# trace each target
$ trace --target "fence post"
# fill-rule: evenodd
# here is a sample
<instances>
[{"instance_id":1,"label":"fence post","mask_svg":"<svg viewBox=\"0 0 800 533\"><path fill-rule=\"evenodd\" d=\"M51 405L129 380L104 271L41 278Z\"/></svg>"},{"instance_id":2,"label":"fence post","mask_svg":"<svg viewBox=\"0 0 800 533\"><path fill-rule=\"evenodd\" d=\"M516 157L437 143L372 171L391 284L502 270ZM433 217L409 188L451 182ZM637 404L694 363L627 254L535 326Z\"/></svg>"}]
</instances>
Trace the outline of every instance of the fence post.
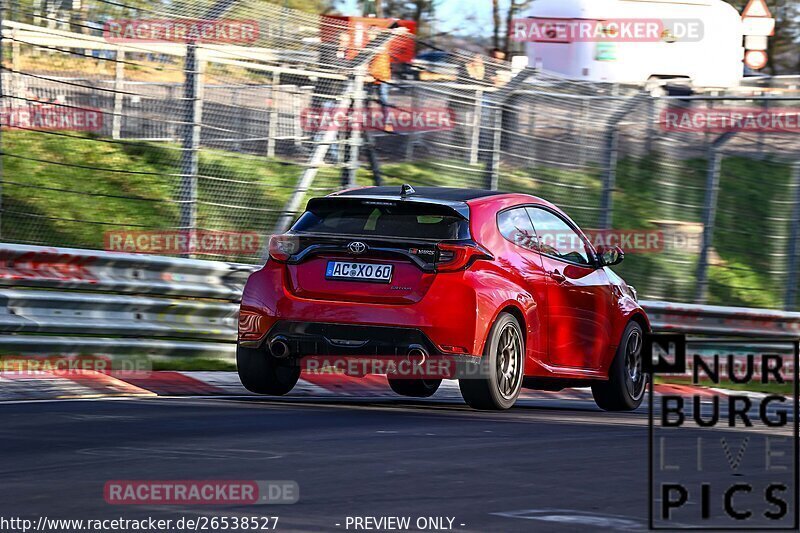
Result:
<instances>
[{"instance_id":1,"label":"fence post","mask_svg":"<svg viewBox=\"0 0 800 533\"><path fill-rule=\"evenodd\" d=\"M501 160L502 127L503 109L505 101L497 104L493 112L493 126L492 149L489 168L487 174L488 181L486 185L489 190L497 190L499 183L499 169Z\"/></svg>"},{"instance_id":2,"label":"fence post","mask_svg":"<svg viewBox=\"0 0 800 533\"><path fill-rule=\"evenodd\" d=\"M656 98L651 98L647 100L646 128L645 151L645 156L651 155L653 148L655 131L654 124L656 112Z\"/></svg>"},{"instance_id":3,"label":"fence post","mask_svg":"<svg viewBox=\"0 0 800 533\"><path fill-rule=\"evenodd\" d=\"M237 125L238 129L232 130L232 134L236 136L235 142L233 144L234 151L238 152L242 152L242 138L246 133L243 128L246 128L246 123L242 107L239 88L233 86L232 91L232 103L237 119Z\"/></svg>"},{"instance_id":4,"label":"fence post","mask_svg":"<svg viewBox=\"0 0 800 533\"><path fill-rule=\"evenodd\" d=\"M475 95L475 105L473 127L473 132L471 141L470 160L470 165L477 165L479 161L479 146L482 118L483 89L477 89Z\"/></svg>"},{"instance_id":5,"label":"fence post","mask_svg":"<svg viewBox=\"0 0 800 533\"><path fill-rule=\"evenodd\" d=\"M347 153L347 158L342 176L342 182L341 184L343 188L351 188L355 186L356 182L356 175L360 165L360 148L363 142L361 127L351 127L349 129L349 136L346 147ZM364 109L365 98L364 89L367 66L365 63L356 67L353 80L352 99L352 108L354 111L354 115Z\"/></svg>"},{"instance_id":6,"label":"fence post","mask_svg":"<svg viewBox=\"0 0 800 533\"><path fill-rule=\"evenodd\" d=\"M514 93L520 89L524 83L537 73L537 69L526 67L515 75L506 85L482 99L481 105L488 104L487 108L491 108L494 112L494 121L491 146L487 149L491 152L491 157L486 158L479 156L479 162L487 160L485 175L485 188L496 189L499 182L499 168L501 161L503 110ZM482 144L489 144L485 140Z\"/></svg>"},{"instance_id":7,"label":"fence post","mask_svg":"<svg viewBox=\"0 0 800 533\"><path fill-rule=\"evenodd\" d=\"M12 35L11 56L12 76L12 82L11 93L15 100L12 104L13 105L27 104L24 100L25 96L22 87L22 83L20 63L21 55L20 44L17 38L17 28L12 28Z\"/></svg>"},{"instance_id":8,"label":"fence post","mask_svg":"<svg viewBox=\"0 0 800 533\"><path fill-rule=\"evenodd\" d=\"M578 165L581 167L585 166L587 153L587 138L588 129L585 125L590 123L588 115L590 110L587 97L580 98L581 104L581 124L584 125L581 129L579 139L580 139Z\"/></svg>"},{"instance_id":9,"label":"fence post","mask_svg":"<svg viewBox=\"0 0 800 533\"><path fill-rule=\"evenodd\" d=\"M184 65L184 113L183 120L180 184L178 199L180 204L180 215L179 228L182 230L195 231L197 222L197 179L199 163L199 152L201 129L203 94L203 78L205 67L205 61L200 50L198 50L196 41L192 40L187 43ZM217 0L206 13L204 20L217 20L231 8L236 0Z\"/></svg>"},{"instance_id":10,"label":"fence post","mask_svg":"<svg viewBox=\"0 0 800 533\"><path fill-rule=\"evenodd\" d=\"M527 112L528 124L528 129L530 133L530 142L528 150L529 158L528 166L532 170L537 168L537 157L538 153L537 146L537 134L536 130L537 126L537 94L532 94L529 98L529 107Z\"/></svg>"},{"instance_id":11,"label":"fence post","mask_svg":"<svg viewBox=\"0 0 800 533\"><path fill-rule=\"evenodd\" d=\"M619 123L625 116L636 108L643 99L648 97L645 93L640 93L627 101L616 113L614 113L605 124L606 132L604 152L605 156L604 165L603 186L601 200L600 229L611 229L613 221L613 194L615 186L618 157L619 131Z\"/></svg>"},{"instance_id":12,"label":"fence post","mask_svg":"<svg viewBox=\"0 0 800 533\"><path fill-rule=\"evenodd\" d=\"M703 229L701 249L697 271L696 304L706 304L708 297L708 274L711 248L713 244L713 239L718 199L722 157L721 148L735 133L728 132L720 135L710 146L709 150L703 214Z\"/></svg>"},{"instance_id":13,"label":"fence post","mask_svg":"<svg viewBox=\"0 0 800 533\"><path fill-rule=\"evenodd\" d=\"M296 85L292 85L291 93L291 98L292 116L300 116L302 111L301 107L302 103L302 92L299 86ZM303 146L304 136L303 126L299 120L294 120L294 143L296 150ZM315 91L312 88L312 93Z\"/></svg>"},{"instance_id":14,"label":"fence post","mask_svg":"<svg viewBox=\"0 0 800 533\"><path fill-rule=\"evenodd\" d=\"M613 191L615 187L616 175L616 169L618 158L618 129L615 123L606 133L604 153L604 162L603 166L604 170L602 195L601 202L601 220L600 225L601 229L611 229L613 222Z\"/></svg>"},{"instance_id":15,"label":"fence post","mask_svg":"<svg viewBox=\"0 0 800 533\"><path fill-rule=\"evenodd\" d=\"M787 285L784 304L784 310L789 311L794 309L796 300L798 280L798 242L800 239L800 162L794 162L792 166L791 184L794 189L794 193L792 213L790 220L790 238L788 248L788 266Z\"/></svg>"},{"instance_id":16,"label":"fence post","mask_svg":"<svg viewBox=\"0 0 800 533\"><path fill-rule=\"evenodd\" d=\"M280 83L280 73L277 71L273 71L270 99L271 101L271 106L269 114L268 135L267 156L271 158L275 157L275 153L278 121L279 119L279 112L276 95L276 90Z\"/></svg>"},{"instance_id":17,"label":"fence post","mask_svg":"<svg viewBox=\"0 0 800 533\"><path fill-rule=\"evenodd\" d=\"M3 163L3 157L4 149L2 131L4 129L0 126L0 238L3 234L2 229L2 215L4 207L3 198L4 168ZM3 22L6 20L6 4L4 0L0 0L0 67L4 56L4 49L2 35ZM0 68L0 109L7 107L4 81L5 83L5 69Z\"/></svg>"},{"instance_id":18,"label":"fence post","mask_svg":"<svg viewBox=\"0 0 800 533\"><path fill-rule=\"evenodd\" d=\"M181 181L179 197L180 207L180 229L192 231L196 229L197 215L197 177L198 173L202 112L204 60L199 57L196 43L192 42L187 45L184 71L185 75L184 90L184 110L182 140L181 173Z\"/></svg>"},{"instance_id":19,"label":"fence post","mask_svg":"<svg viewBox=\"0 0 800 533\"><path fill-rule=\"evenodd\" d=\"M409 161L413 160L415 146L417 142L418 134L410 131L406 136L405 153L405 161ZM411 109L417 109L417 102L418 98L416 85L412 84L409 87L411 98Z\"/></svg>"},{"instance_id":20,"label":"fence post","mask_svg":"<svg viewBox=\"0 0 800 533\"><path fill-rule=\"evenodd\" d=\"M178 117L176 121L176 114L169 115L171 119L168 122L166 126L167 130L166 132L171 142L177 142L177 123L182 119L183 109L179 109L177 115ZM168 101L172 102L176 100L175 94L176 90L176 85L170 83L167 87L167 97ZM166 111L164 116L167 116Z\"/></svg>"},{"instance_id":21,"label":"fence post","mask_svg":"<svg viewBox=\"0 0 800 533\"><path fill-rule=\"evenodd\" d=\"M124 71L125 51L119 46L116 51L115 58L114 99L112 121L112 139L117 140L121 138L121 129L123 108L124 98L123 94L124 86Z\"/></svg>"}]
</instances>

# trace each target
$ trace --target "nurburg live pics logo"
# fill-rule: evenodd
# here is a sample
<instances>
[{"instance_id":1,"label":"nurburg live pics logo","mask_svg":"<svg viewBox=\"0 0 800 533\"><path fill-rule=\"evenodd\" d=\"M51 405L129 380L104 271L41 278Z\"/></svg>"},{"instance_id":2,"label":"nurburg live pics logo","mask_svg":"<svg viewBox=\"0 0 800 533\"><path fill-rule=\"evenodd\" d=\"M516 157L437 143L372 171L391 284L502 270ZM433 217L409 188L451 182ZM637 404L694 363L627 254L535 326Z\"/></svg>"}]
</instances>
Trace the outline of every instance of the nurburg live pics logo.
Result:
<instances>
[{"instance_id":1,"label":"nurburg live pics logo","mask_svg":"<svg viewBox=\"0 0 800 533\"><path fill-rule=\"evenodd\" d=\"M800 341L745 339L702 340L692 339L689 344L694 347L688 357L686 336L678 334L652 334L647 336L643 349L643 362L653 384L654 378L666 381L656 398L651 384L649 396L649 516L651 529L738 530L798 530L800 515L798 511L798 489L800 482L798 408L798 360Z\"/></svg>"}]
</instances>

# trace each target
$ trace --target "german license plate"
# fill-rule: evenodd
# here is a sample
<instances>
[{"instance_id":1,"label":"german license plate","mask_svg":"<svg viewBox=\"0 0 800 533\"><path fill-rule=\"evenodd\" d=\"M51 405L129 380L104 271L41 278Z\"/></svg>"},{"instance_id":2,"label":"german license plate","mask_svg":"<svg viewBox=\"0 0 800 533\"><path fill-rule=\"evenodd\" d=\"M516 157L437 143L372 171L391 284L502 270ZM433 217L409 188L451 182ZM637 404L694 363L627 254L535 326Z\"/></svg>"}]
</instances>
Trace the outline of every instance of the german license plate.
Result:
<instances>
[{"instance_id":1,"label":"german license plate","mask_svg":"<svg viewBox=\"0 0 800 533\"><path fill-rule=\"evenodd\" d=\"M351 281L364 281L384 283L390 283L393 271L393 265L331 261L327 263L326 276L327 279L331 279Z\"/></svg>"}]
</instances>

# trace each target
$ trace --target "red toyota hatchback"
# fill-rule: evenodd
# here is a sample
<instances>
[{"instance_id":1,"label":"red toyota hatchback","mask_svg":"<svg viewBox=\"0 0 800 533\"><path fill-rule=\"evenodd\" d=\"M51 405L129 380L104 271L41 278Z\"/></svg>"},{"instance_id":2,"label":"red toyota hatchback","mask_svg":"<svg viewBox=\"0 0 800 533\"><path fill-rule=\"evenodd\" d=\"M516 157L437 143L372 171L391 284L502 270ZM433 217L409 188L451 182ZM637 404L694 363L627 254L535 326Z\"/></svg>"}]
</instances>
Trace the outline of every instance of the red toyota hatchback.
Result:
<instances>
[{"instance_id":1,"label":"red toyota hatchback","mask_svg":"<svg viewBox=\"0 0 800 533\"><path fill-rule=\"evenodd\" d=\"M242 297L237 354L238 375L246 388L258 394L281 395L290 392L299 379L303 358L332 355L380 357L402 355L416 359L453 358L465 364L481 365L487 371L458 380L466 403L477 409L507 409L514 404L522 388L554 390L577 386L591 386L597 405L606 410L633 410L641 404L647 386L641 356L644 332L649 330L649 320L637 300L636 292L609 268L624 258L620 248L594 248L574 222L555 205L530 195L448 188L414 188L406 186L353 189L309 201L306 211L285 235L272 236L267 264L249 278ZM389 385L400 395L424 398L435 393L442 379L402 379L389 375Z\"/></svg>"}]
</instances>

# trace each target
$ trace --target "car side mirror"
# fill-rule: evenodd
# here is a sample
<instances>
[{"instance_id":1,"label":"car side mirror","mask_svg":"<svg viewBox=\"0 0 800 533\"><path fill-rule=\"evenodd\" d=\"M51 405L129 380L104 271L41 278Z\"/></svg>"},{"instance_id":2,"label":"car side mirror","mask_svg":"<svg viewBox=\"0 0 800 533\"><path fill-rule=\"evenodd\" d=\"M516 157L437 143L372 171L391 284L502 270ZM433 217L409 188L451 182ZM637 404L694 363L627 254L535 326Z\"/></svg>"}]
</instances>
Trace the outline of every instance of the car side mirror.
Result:
<instances>
[{"instance_id":1,"label":"car side mirror","mask_svg":"<svg viewBox=\"0 0 800 533\"><path fill-rule=\"evenodd\" d=\"M605 247L607 246L600 246L597 250L600 266L612 266L621 263L624 259L625 255L623 250L617 246Z\"/></svg>"}]
</instances>

